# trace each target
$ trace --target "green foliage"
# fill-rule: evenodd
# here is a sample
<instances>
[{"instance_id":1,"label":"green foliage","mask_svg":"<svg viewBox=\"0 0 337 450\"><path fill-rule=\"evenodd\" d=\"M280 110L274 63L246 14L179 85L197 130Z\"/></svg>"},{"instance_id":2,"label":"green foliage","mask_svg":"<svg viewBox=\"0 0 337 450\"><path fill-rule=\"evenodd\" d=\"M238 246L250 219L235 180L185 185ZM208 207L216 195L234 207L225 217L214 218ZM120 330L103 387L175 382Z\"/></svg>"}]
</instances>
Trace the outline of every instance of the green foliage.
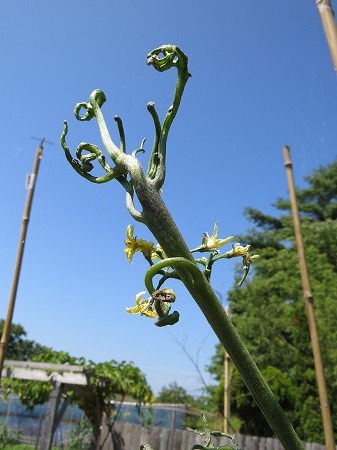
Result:
<instances>
[{"instance_id":1,"label":"green foliage","mask_svg":"<svg viewBox=\"0 0 337 450\"><path fill-rule=\"evenodd\" d=\"M162 387L156 399L156 403L169 403L178 404L191 405L194 400L192 396L188 394L186 390L182 387L178 385L176 381L170 383L167 387Z\"/></svg>"},{"instance_id":2,"label":"green foliage","mask_svg":"<svg viewBox=\"0 0 337 450\"><path fill-rule=\"evenodd\" d=\"M9 445L12 445L17 444L20 434L21 433L17 432L9 431L6 425L0 425L0 449L3 448L8 448Z\"/></svg>"},{"instance_id":3,"label":"green foliage","mask_svg":"<svg viewBox=\"0 0 337 450\"><path fill-rule=\"evenodd\" d=\"M36 447L28 444L10 444L3 447L7 450L32 450Z\"/></svg>"},{"instance_id":4,"label":"green foliage","mask_svg":"<svg viewBox=\"0 0 337 450\"><path fill-rule=\"evenodd\" d=\"M6 447L3 447L7 450L35 450L35 446L34 445L24 444L8 444L10 445L6 445ZM53 450L59 450L54 448L53 448Z\"/></svg>"},{"instance_id":5,"label":"green foliage","mask_svg":"<svg viewBox=\"0 0 337 450\"><path fill-rule=\"evenodd\" d=\"M92 428L87 418L84 418L79 422L69 438L67 443L67 447L72 450L89 450L91 447Z\"/></svg>"},{"instance_id":6,"label":"green foliage","mask_svg":"<svg viewBox=\"0 0 337 450\"><path fill-rule=\"evenodd\" d=\"M15 444L9 444L4 447L7 450L35 450L36 448L36 446L35 445L25 444L17 444L13 443ZM58 450L60 449L56 447L52 447L52 450ZM0 448L2 448L1 446ZM70 450L72 450L71 448Z\"/></svg>"},{"instance_id":7,"label":"green foliage","mask_svg":"<svg viewBox=\"0 0 337 450\"><path fill-rule=\"evenodd\" d=\"M63 397L84 406L87 398L93 396L99 395L105 403L117 398L126 398L127 396L139 402L150 402L152 399L152 391L147 383L144 375L139 368L130 363L123 361L119 363L113 360L102 363L86 362L84 358L71 357L67 352L60 352L48 349L35 356L32 360L36 362L45 362L59 364L80 365L84 366L89 375L89 386L63 391ZM9 379L4 379L2 383L3 387L8 391L13 390L18 394L25 405L29 407L46 402L48 400L51 389L50 383Z\"/></svg>"},{"instance_id":8,"label":"green foliage","mask_svg":"<svg viewBox=\"0 0 337 450\"><path fill-rule=\"evenodd\" d=\"M47 348L31 340L26 339L27 334L23 327L19 324L11 324L10 334L6 350L6 358L14 360L29 360L42 351L47 350ZM0 335L1 337L4 325L4 320L0 320Z\"/></svg>"},{"instance_id":9,"label":"green foliage","mask_svg":"<svg viewBox=\"0 0 337 450\"><path fill-rule=\"evenodd\" d=\"M182 387L178 385L176 381L169 383L168 387L162 387L158 395L155 399L155 403L161 403L180 404L185 405L188 409L187 413L184 420L184 425L195 428L201 426L200 411L205 409L204 399L201 397L196 399L192 396L188 394L186 390ZM198 414L194 414L197 410Z\"/></svg>"},{"instance_id":10,"label":"green foliage","mask_svg":"<svg viewBox=\"0 0 337 450\"><path fill-rule=\"evenodd\" d=\"M94 426L94 431L100 427L103 414L109 419L113 420L111 413L111 406L110 402L113 400L122 402L126 399L135 400L139 403L151 402L153 398L151 389L147 383L144 375L139 368L130 363L123 361L120 364L113 360L111 361L97 364L90 362L86 367L90 375L90 381L89 386L74 391L73 398L83 411Z\"/></svg>"},{"instance_id":11,"label":"green foliage","mask_svg":"<svg viewBox=\"0 0 337 450\"><path fill-rule=\"evenodd\" d=\"M282 406L288 413L301 439L308 441L323 442L323 432L312 352L309 335L297 255L295 247L289 201L278 199L275 206L284 213L278 217L272 217L252 208L246 210L247 216L255 226L242 240L251 243L260 256L254 267L253 278L243 290L233 289L228 293L233 322ZM337 329L335 325L337 313L337 286L336 282L337 262L337 161L328 166L317 170L307 178L309 186L297 192L299 207L302 218L302 230L319 334L332 415L336 418L337 379ZM271 431L236 370L232 366L231 389L232 411L244 421L243 431L253 434L271 435ZM222 372L223 350L219 345L208 369L218 382L218 390L214 393L221 411L223 393Z\"/></svg>"},{"instance_id":12,"label":"green foliage","mask_svg":"<svg viewBox=\"0 0 337 450\"><path fill-rule=\"evenodd\" d=\"M209 448L216 450L239 450L237 442L235 436L226 433L222 433L218 431L211 431L210 427L208 423L204 414L202 414L202 430L194 429L187 427L186 428L187 431L193 432L200 435L204 437L204 445L196 444L190 450L195 450L199 449L201 450L205 450ZM224 437L231 441L231 442L225 445L221 445L220 447L215 447L212 442L212 436L217 437Z\"/></svg>"},{"instance_id":13,"label":"green foliage","mask_svg":"<svg viewBox=\"0 0 337 450\"><path fill-rule=\"evenodd\" d=\"M2 386L5 390L5 397L11 392L15 392L20 398L23 404L29 409L33 408L35 405L42 404L48 401L50 392L52 388L51 383L47 382L28 381L24 380L6 378L2 380ZM67 352L57 351L41 346L40 347L42 350L31 358L32 361L37 362L45 362L59 364L84 365L86 361L82 358L71 357ZM73 391L65 391L63 394L63 398L68 398L72 399L76 402Z\"/></svg>"},{"instance_id":14,"label":"green foliage","mask_svg":"<svg viewBox=\"0 0 337 450\"><path fill-rule=\"evenodd\" d=\"M41 351L33 356L32 360L36 362L45 362L57 364L79 365L84 366L89 378L89 384L85 386L64 386L62 393L63 399L78 405L84 411L92 426L95 439L98 437L103 416L104 414L108 420L112 417L111 400L122 401L127 398L136 400L139 404L152 401L152 392L142 371L132 363L111 361L97 364L91 361L86 362L84 358L73 357L66 352L60 352L40 346ZM53 385L48 382L29 381L5 378L1 382L6 396L12 391L19 395L21 401L28 409L36 405L47 402Z\"/></svg>"},{"instance_id":15,"label":"green foliage","mask_svg":"<svg viewBox=\"0 0 337 450\"><path fill-rule=\"evenodd\" d=\"M337 195L337 187L336 183L337 175L337 161L336 161L325 167L320 167L317 169L310 175L305 178L309 185L309 186L303 189L298 189L297 192L298 205L300 210L305 216L310 218L315 221L337 220L337 205L336 201ZM279 199L277 200L276 207L281 210L289 210L289 200Z\"/></svg>"}]
</instances>

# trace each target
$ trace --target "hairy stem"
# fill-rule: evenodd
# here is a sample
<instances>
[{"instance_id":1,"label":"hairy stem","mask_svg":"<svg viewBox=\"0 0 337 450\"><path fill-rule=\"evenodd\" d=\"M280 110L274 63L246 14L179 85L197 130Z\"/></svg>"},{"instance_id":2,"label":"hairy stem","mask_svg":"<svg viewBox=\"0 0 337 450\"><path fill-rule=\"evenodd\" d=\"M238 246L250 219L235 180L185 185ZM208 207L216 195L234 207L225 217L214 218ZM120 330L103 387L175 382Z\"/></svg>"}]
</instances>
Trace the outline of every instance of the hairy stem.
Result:
<instances>
[{"instance_id":1,"label":"hairy stem","mask_svg":"<svg viewBox=\"0 0 337 450\"><path fill-rule=\"evenodd\" d=\"M287 450L296 450L303 449L302 444L286 416L231 322L211 286L197 266L185 242L167 208L156 191L148 185L143 183L143 176L134 178L134 186L138 197L143 209L144 222L156 238L169 258L180 257L178 262L174 264L174 268L189 292L200 308L207 320L226 350L252 394L272 429Z\"/></svg>"},{"instance_id":2,"label":"hairy stem","mask_svg":"<svg viewBox=\"0 0 337 450\"><path fill-rule=\"evenodd\" d=\"M88 103L80 103L75 108L75 116L80 120L89 120L95 116L98 122L103 142L111 158L116 166L110 169L99 149L91 144L80 145L77 153L81 160L81 164L71 156L65 140L67 129L66 122L61 138L61 143L70 164L80 175L93 182L105 182L115 177L126 190L127 207L133 218L145 224L157 240L169 259L160 262L150 269L150 278L145 281L151 294L154 289L151 278L166 265L172 266L197 304L229 355L276 435L287 450L299 450L304 448L293 428L270 389L219 301L207 278L203 275L162 199L158 193L165 179L165 165L167 136L178 109L185 84L190 75L187 68L187 58L178 47L166 45L149 52L147 62L162 72L174 66L178 69L178 78L173 102L166 115L163 124L161 125L153 104L148 107L155 125L155 140L146 177L136 156L137 152L143 150L143 146L129 155L125 154L125 137L121 119L116 119L120 137L120 149L115 145L110 136L100 108L105 101L105 94L99 90L93 92ZM104 177L93 177L86 172L92 168L92 161L96 158L107 173ZM142 207L142 211L137 210L133 201L135 192ZM211 260L205 270L210 274ZM81 109L85 108L85 114L80 116ZM165 325L168 323L161 323L157 326Z\"/></svg>"}]
</instances>

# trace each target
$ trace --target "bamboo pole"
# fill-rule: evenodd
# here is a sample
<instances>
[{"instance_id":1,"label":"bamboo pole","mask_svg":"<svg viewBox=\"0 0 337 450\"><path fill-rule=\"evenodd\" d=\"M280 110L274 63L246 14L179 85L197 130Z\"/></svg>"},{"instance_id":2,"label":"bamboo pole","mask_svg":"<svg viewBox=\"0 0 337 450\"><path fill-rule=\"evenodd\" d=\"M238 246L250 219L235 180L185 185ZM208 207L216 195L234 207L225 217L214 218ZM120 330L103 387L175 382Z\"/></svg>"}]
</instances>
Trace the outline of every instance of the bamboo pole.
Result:
<instances>
[{"instance_id":1,"label":"bamboo pole","mask_svg":"<svg viewBox=\"0 0 337 450\"><path fill-rule=\"evenodd\" d=\"M224 350L224 433L230 433L230 378L230 359L229 355L225 349ZM230 318L230 311L229 306L228 307L227 305L225 309L227 314Z\"/></svg>"},{"instance_id":2,"label":"bamboo pole","mask_svg":"<svg viewBox=\"0 0 337 450\"><path fill-rule=\"evenodd\" d=\"M228 354L225 349L224 360L224 433L228 433L227 434L231 432L230 421L230 358Z\"/></svg>"},{"instance_id":3,"label":"bamboo pole","mask_svg":"<svg viewBox=\"0 0 337 450\"><path fill-rule=\"evenodd\" d=\"M15 305L17 291L21 268L27 232L34 192L40 161L42 157L44 139L43 138L37 148L32 171L27 182L27 196L22 221L21 229L18 246L16 262L15 264L11 289L6 318L4 324L0 342L0 382L7 348Z\"/></svg>"},{"instance_id":4,"label":"bamboo pole","mask_svg":"<svg viewBox=\"0 0 337 450\"><path fill-rule=\"evenodd\" d=\"M299 264L302 282L305 305L307 316L313 354L317 382L318 388L325 440L326 450L335 450L332 424L329 404L328 399L322 359L314 310L313 305L313 297L311 289L306 261L302 236L300 220L295 191L294 180L290 155L290 148L284 145L283 150L284 161L286 170L293 222L294 230L296 241Z\"/></svg>"},{"instance_id":5,"label":"bamboo pole","mask_svg":"<svg viewBox=\"0 0 337 450\"><path fill-rule=\"evenodd\" d=\"M316 0L316 4L320 15L323 27L328 44L332 59L333 64L334 66L334 70L337 71L337 29L336 24L334 18L334 12L330 0Z\"/></svg>"}]
</instances>

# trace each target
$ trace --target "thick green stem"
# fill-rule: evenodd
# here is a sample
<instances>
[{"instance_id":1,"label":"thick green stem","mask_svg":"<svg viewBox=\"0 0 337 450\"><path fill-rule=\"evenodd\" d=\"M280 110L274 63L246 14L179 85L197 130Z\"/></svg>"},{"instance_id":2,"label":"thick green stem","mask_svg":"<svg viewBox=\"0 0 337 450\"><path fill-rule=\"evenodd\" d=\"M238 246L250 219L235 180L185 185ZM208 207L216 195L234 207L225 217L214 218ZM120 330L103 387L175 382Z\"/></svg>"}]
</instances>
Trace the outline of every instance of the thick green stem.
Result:
<instances>
[{"instance_id":1,"label":"thick green stem","mask_svg":"<svg viewBox=\"0 0 337 450\"><path fill-rule=\"evenodd\" d=\"M125 155L125 140L121 122L118 123L121 140L121 148L117 147L111 139L100 109L105 100L104 94L98 89L91 94L89 103L80 103L75 109L75 115L80 120L90 120L93 116L97 118L103 142L116 166L110 171L100 153L91 146L89 155L80 153L84 166L83 168L72 156L65 142L67 127L66 124L61 139L62 146L68 160L75 170L90 181L101 182L107 177L117 179L127 191L127 206L134 219L144 223L152 233L166 254L179 277L198 305L232 360L274 432L286 450L299 450L304 448L293 428L267 384L215 294L208 281L198 267L189 249L158 192L164 181L165 175L165 163L167 135L178 108L185 84L190 75L187 68L187 58L177 47L169 45L157 48L148 55L148 64L153 64L157 70L164 71L175 65L178 69L178 79L173 104L169 109L161 128L154 107L150 105L150 111L155 124L156 137L150 161L147 180L136 156L137 151L130 155ZM102 166L108 173L103 180L87 174L86 170L91 167L91 160L98 155ZM134 191L143 209L141 212L136 210L133 201ZM83 117L78 116L82 107L87 111ZM130 181L126 178L125 174L130 174ZM153 285L147 283L152 291Z\"/></svg>"},{"instance_id":2,"label":"thick green stem","mask_svg":"<svg viewBox=\"0 0 337 450\"><path fill-rule=\"evenodd\" d=\"M184 240L165 205L155 190L142 182L142 178L134 177L134 185L138 198L143 207L144 222L156 238L168 257L181 257L189 260L187 264L175 264L174 268L187 289L198 305L232 360L244 381L251 392L272 429L286 450L298 450L304 448L293 428L248 351L219 301L215 293L195 263L195 270L191 270L189 261L194 262L193 258Z\"/></svg>"}]
</instances>

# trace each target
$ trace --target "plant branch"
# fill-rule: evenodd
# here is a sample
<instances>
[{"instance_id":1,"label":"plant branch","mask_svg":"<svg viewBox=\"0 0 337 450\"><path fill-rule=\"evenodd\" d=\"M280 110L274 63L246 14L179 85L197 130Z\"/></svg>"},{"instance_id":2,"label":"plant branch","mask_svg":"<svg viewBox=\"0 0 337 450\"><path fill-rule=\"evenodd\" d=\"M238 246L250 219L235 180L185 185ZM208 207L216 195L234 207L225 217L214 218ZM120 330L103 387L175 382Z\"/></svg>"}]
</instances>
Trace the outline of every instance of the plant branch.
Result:
<instances>
[{"instance_id":1,"label":"plant branch","mask_svg":"<svg viewBox=\"0 0 337 450\"><path fill-rule=\"evenodd\" d=\"M129 155L125 153L125 139L121 121L117 120L120 137L120 149L115 145L110 136L100 108L106 100L103 91L96 90L90 95L89 102L78 104L75 109L77 119L83 121L96 117L104 145L115 166L110 169L97 147L82 147L90 153L83 154L81 148L78 153L81 159L81 164L72 157L65 141L67 130L66 123L61 138L61 143L67 159L76 172L93 182L104 182L114 178L127 190L127 206L133 218L144 223L152 233L168 257L153 265L147 272L145 282L150 294L154 294L153 278L163 267L172 267L203 313L206 319L223 345L276 435L287 450L298 450L303 449L301 442L266 382L219 301L209 282L199 268L171 215L161 198L159 192L165 178L166 144L169 130L178 110L183 91L190 74L187 67L187 57L177 46L167 45L156 49L147 55L147 63L153 65L156 70L164 71L176 66L179 73L172 103L161 126L154 105L149 108L155 127L155 138L146 177L137 156L137 151L143 151L142 147ZM95 158L107 173L104 177L94 177L88 173ZM226 257L237 256L239 251L244 251L245 267L249 271L250 258L247 249L240 246L233 249ZM172 324L178 320L179 314L175 312L158 320L157 325ZM143 210L138 211L134 205L133 196L136 195ZM79 113L83 107L86 112L82 117ZM169 317L172 322L166 322Z\"/></svg>"}]
</instances>

